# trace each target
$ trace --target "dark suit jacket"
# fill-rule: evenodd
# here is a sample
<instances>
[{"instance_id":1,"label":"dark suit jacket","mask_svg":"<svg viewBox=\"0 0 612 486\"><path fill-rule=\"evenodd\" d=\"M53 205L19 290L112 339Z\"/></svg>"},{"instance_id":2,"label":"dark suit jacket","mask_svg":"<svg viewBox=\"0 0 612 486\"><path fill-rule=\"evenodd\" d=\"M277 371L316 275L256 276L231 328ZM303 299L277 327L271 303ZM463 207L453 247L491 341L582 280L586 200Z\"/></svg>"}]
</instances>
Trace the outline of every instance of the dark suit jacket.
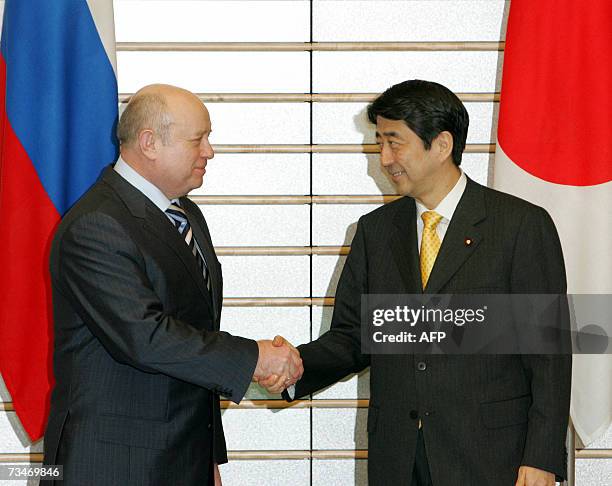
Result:
<instances>
[{"instance_id":1,"label":"dark suit jacket","mask_svg":"<svg viewBox=\"0 0 612 486\"><path fill-rule=\"evenodd\" d=\"M299 347L306 371L296 387L296 397L307 395L369 365L371 395L367 426L369 441L369 484L375 485L409 486L414 461L418 419L421 419L433 483L437 486L513 486L520 465L530 465L564 476L566 471L565 439L569 412L571 356L472 355L468 356L432 355L365 355L361 353L360 320L361 295L367 293L389 294L422 292L417 243L416 207L413 199L405 197L363 216L360 220L337 289L331 330L313 342ZM425 291L431 293L565 293L567 284L559 239L551 219L543 209L511 196L482 186L468 179L467 186L450 223ZM471 245L464 244L467 237L473 241Z\"/></svg>"},{"instance_id":2,"label":"dark suit jacket","mask_svg":"<svg viewBox=\"0 0 612 486\"><path fill-rule=\"evenodd\" d=\"M222 394L237 402L241 400L250 382L258 357L256 342L219 331L222 297L221 267L216 257L205 221L196 205L186 198L180 198L208 266L211 285L209 293L194 257L176 229L163 212L108 166L100 179L64 217L54 238L50 259L55 327L54 369L56 384L52 394L51 412L44 440L45 463L64 465L64 484L112 486L161 485L207 485L212 462L223 463L227 461L218 394Z\"/></svg>"}]
</instances>

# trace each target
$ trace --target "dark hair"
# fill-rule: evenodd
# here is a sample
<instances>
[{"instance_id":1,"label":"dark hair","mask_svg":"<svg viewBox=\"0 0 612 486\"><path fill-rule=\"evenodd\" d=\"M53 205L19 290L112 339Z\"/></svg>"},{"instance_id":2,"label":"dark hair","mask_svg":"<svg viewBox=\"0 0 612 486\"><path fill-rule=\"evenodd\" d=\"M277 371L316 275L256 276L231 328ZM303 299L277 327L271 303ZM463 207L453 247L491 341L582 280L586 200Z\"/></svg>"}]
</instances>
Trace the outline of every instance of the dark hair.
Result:
<instances>
[{"instance_id":1,"label":"dark hair","mask_svg":"<svg viewBox=\"0 0 612 486\"><path fill-rule=\"evenodd\" d=\"M367 108L369 121L375 124L377 116L392 120L403 120L409 128L419 136L423 142L426 150L430 149L433 140L443 131L449 131L453 138L453 145L452 158L456 166L460 165L466 142L469 118L466 108L456 95L444 86L434 82L419 80L408 80L390 87L373 101Z\"/></svg>"}]
</instances>

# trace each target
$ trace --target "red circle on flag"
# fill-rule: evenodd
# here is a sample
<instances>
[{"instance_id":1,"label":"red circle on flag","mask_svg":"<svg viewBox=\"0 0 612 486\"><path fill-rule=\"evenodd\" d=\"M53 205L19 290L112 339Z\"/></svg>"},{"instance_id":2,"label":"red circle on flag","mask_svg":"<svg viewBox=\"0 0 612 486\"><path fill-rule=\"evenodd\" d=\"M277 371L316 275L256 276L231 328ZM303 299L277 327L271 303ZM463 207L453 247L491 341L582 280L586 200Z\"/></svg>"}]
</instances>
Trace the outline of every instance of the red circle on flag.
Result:
<instances>
[{"instance_id":1,"label":"red circle on flag","mask_svg":"<svg viewBox=\"0 0 612 486\"><path fill-rule=\"evenodd\" d=\"M550 2L519 1L512 3L507 32L499 119L498 140L506 155L516 164L534 176L553 183L576 186L585 186L601 184L612 180L612 50L612 32L606 19L612 18L612 1L594 2L595 9L576 7L573 2L561 2L560 8L550 8Z\"/></svg>"}]
</instances>

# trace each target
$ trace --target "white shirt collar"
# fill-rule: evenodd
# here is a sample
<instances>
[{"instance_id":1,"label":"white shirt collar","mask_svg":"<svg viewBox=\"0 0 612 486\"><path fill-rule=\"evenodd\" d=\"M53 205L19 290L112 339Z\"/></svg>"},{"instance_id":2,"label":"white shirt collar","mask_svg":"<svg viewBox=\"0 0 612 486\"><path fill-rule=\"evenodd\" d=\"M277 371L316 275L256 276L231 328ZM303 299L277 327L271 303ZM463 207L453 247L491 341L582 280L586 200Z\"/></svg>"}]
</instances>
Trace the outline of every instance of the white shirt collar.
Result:
<instances>
[{"instance_id":1,"label":"white shirt collar","mask_svg":"<svg viewBox=\"0 0 612 486\"><path fill-rule=\"evenodd\" d=\"M448 223L451 219L464 192L467 184L467 178L462 170L461 175L453 188L433 210L443 217L442 221ZM421 215L428 210L423 204L415 200L416 204L418 221L421 221Z\"/></svg>"},{"instance_id":2,"label":"white shirt collar","mask_svg":"<svg viewBox=\"0 0 612 486\"><path fill-rule=\"evenodd\" d=\"M142 193L156 206L163 212L170 206L171 202L163 193L160 189L142 176L120 157L119 158L113 169L129 183Z\"/></svg>"}]
</instances>

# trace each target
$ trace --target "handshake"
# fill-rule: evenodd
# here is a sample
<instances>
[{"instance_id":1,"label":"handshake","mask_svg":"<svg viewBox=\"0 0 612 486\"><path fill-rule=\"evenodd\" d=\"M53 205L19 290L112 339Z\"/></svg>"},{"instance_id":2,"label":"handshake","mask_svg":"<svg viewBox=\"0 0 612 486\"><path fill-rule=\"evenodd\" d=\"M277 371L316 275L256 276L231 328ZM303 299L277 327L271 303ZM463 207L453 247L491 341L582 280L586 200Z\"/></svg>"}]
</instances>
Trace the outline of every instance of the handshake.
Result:
<instances>
[{"instance_id":1,"label":"handshake","mask_svg":"<svg viewBox=\"0 0 612 486\"><path fill-rule=\"evenodd\" d=\"M288 387L296 383L301 377L304 371L302 361L298 350L282 337L277 335L272 341L268 340L263 340L257 341L259 349L259 356L253 377L253 381L258 383L265 388L271 393L279 393Z\"/></svg>"}]
</instances>

